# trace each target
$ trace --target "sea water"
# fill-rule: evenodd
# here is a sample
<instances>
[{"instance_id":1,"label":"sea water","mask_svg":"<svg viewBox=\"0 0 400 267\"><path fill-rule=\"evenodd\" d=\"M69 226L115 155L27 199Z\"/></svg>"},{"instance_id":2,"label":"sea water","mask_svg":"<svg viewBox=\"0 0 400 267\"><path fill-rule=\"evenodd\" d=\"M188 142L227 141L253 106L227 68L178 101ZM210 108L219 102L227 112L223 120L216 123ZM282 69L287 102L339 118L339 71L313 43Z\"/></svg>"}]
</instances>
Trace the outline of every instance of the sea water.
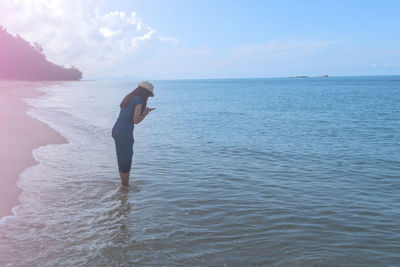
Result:
<instances>
[{"instance_id":1,"label":"sea water","mask_svg":"<svg viewBox=\"0 0 400 267\"><path fill-rule=\"evenodd\" d=\"M149 99L148 106L157 108L134 130L134 155L130 188L121 188L111 130L119 112L119 103L125 95L135 88L137 81L86 81L65 83L46 88L47 95L27 100L34 108L29 111L30 115L45 122L68 139L68 144L43 146L32 152L39 164L24 170L17 185L23 189L15 216L4 219L0 225L0 266L61 266L202 265L276 265L280 266L341 265L399 265L400 259L400 76L382 76L377 77L353 77L199 80L155 81L155 97Z\"/></svg>"}]
</instances>

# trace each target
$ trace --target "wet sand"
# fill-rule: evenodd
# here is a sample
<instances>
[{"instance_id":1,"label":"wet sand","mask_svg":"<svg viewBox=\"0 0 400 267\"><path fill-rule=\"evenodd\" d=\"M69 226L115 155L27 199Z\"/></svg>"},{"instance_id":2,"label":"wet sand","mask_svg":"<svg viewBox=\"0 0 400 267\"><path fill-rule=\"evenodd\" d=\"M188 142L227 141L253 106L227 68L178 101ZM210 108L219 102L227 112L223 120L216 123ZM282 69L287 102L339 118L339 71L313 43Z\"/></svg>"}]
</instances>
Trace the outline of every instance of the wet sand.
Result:
<instances>
[{"instance_id":1,"label":"wet sand","mask_svg":"<svg viewBox=\"0 0 400 267\"><path fill-rule=\"evenodd\" d=\"M0 81L0 218L10 215L13 215L12 208L18 205L18 197L22 190L16 186L20 173L25 169L37 163L32 156L32 150L41 146L48 144L57 144L66 143L66 139L54 130L50 128L44 123L33 118L26 113L31 107L22 99L41 96L45 93L37 89L55 84L55 82L36 82L4 81Z\"/></svg>"}]
</instances>

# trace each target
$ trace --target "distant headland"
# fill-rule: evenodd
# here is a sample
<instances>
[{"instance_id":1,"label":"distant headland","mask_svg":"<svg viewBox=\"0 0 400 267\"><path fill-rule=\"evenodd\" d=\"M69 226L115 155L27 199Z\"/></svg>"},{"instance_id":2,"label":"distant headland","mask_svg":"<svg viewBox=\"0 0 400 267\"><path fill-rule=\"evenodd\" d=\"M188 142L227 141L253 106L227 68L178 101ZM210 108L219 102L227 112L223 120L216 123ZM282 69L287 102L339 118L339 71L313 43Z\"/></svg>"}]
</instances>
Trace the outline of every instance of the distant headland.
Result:
<instances>
[{"instance_id":1,"label":"distant headland","mask_svg":"<svg viewBox=\"0 0 400 267\"><path fill-rule=\"evenodd\" d=\"M298 75L300 76L291 76L288 78L308 78L311 76ZM328 75L321 75L319 76L314 76L317 77L328 77Z\"/></svg>"},{"instance_id":2,"label":"distant headland","mask_svg":"<svg viewBox=\"0 0 400 267\"><path fill-rule=\"evenodd\" d=\"M6 29L0 26L0 79L22 80L35 81L69 81L82 79L82 72L75 67L67 68L55 64L47 60L47 59L40 44L36 43L32 44L19 36L20 35L14 36L8 33Z\"/></svg>"}]
</instances>

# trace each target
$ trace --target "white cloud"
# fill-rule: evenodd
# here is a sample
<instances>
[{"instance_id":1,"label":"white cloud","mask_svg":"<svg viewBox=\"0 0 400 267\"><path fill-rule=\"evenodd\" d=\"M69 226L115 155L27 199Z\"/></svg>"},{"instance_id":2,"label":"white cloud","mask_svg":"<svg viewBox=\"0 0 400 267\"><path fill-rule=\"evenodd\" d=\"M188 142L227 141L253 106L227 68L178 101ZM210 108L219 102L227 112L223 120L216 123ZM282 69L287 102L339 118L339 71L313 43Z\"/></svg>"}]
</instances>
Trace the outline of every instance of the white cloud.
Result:
<instances>
[{"instance_id":1,"label":"white cloud","mask_svg":"<svg viewBox=\"0 0 400 267\"><path fill-rule=\"evenodd\" d=\"M152 39L156 32L156 30L149 28L149 31L145 34L143 36L133 37L131 39L130 49L137 49L141 43L142 42Z\"/></svg>"},{"instance_id":2,"label":"white cloud","mask_svg":"<svg viewBox=\"0 0 400 267\"><path fill-rule=\"evenodd\" d=\"M99 29L99 33L100 33L106 38L114 36L122 32L121 31L121 30L114 31L109 29L110 28L104 27L103 27Z\"/></svg>"},{"instance_id":3,"label":"white cloud","mask_svg":"<svg viewBox=\"0 0 400 267\"><path fill-rule=\"evenodd\" d=\"M177 38L173 37L159 37L159 40L162 42L166 43L170 43L176 45L180 42L179 41Z\"/></svg>"},{"instance_id":4,"label":"white cloud","mask_svg":"<svg viewBox=\"0 0 400 267\"><path fill-rule=\"evenodd\" d=\"M134 11L128 15L122 11L103 12L101 2L93 0L82 1L78 0L32 0L0 1L0 25L6 27L10 33L19 35L31 42L39 42L43 47L48 59L56 63L68 66L75 65L83 71L85 77L102 73L113 68L123 58L137 53L146 51L146 55L151 58L158 47L177 44L178 40L172 36L168 38L157 36L157 31L142 21Z\"/></svg>"}]
</instances>

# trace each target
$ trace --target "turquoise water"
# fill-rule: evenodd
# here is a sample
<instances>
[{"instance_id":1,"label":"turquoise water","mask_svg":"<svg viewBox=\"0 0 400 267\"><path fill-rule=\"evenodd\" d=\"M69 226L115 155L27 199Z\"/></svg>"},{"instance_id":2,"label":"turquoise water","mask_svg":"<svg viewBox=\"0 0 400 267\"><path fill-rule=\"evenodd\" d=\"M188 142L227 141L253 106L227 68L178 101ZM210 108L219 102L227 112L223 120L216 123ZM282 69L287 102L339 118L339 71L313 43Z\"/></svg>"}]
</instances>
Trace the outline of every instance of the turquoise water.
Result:
<instances>
[{"instance_id":1,"label":"turquoise water","mask_svg":"<svg viewBox=\"0 0 400 267\"><path fill-rule=\"evenodd\" d=\"M35 107L29 114L46 122L69 139L69 144L44 146L34 151L34 156L41 163L24 171L18 184L23 190L15 216L2 221L0 228L0 265L35 266L67 266L192 265L247 265L268 264L280 266L331 265L335 266L362 265L394 266L400 264L400 76L381 76L377 77L351 77L206 80L154 81L156 98L149 100L149 106L157 108L134 130L135 137L132 186L127 190L120 187L111 128L118 114L120 100L135 87L136 82L107 82L87 81L67 83L46 89L47 96L27 101Z\"/></svg>"}]
</instances>

